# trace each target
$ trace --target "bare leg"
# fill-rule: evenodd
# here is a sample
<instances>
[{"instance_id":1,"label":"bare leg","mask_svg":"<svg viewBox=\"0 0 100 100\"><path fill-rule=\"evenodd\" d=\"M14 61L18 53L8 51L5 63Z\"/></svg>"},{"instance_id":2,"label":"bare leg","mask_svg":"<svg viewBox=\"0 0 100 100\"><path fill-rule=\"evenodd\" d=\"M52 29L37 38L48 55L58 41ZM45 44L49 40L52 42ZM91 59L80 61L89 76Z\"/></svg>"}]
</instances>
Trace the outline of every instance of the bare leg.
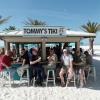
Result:
<instances>
[{"instance_id":1,"label":"bare leg","mask_svg":"<svg viewBox=\"0 0 100 100\"><path fill-rule=\"evenodd\" d=\"M80 85L80 87L83 87L84 83L83 84L84 78L84 71L85 70L81 69L80 68L79 73Z\"/></svg>"},{"instance_id":2,"label":"bare leg","mask_svg":"<svg viewBox=\"0 0 100 100\"><path fill-rule=\"evenodd\" d=\"M65 71L62 67L59 74L61 81L61 83L65 84L63 74L64 76Z\"/></svg>"},{"instance_id":3,"label":"bare leg","mask_svg":"<svg viewBox=\"0 0 100 100\"><path fill-rule=\"evenodd\" d=\"M73 69L69 67L68 70L67 74L68 76L66 85L67 87L69 83L73 76Z\"/></svg>"},{"instance_id":4,"label":"bare leg","mask_svg":"<svg viewBox=\"0 0 100 100\"><path fill-rule=\"evenodd\" d=\"M67 72L68 76L68 79L72 79L73 75L73 68L70 68L69 66L68 70L68 74Z\"/></svg>"}]
</instances>

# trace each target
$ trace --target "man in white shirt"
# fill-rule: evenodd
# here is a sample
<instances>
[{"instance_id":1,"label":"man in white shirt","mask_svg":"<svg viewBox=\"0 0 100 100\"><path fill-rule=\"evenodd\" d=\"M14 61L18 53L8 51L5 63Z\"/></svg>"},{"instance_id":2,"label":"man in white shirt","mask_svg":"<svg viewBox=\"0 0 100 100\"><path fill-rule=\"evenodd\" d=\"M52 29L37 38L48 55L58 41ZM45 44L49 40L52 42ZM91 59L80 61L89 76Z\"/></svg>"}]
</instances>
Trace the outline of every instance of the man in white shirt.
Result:
<instances>
[{"instance_id":1,"label":"man in white shirt","mask_svg":"<svg viewBox=\"0 0 100 100\"><path fill-rule=\"evenodd\" d=\"M62 63L62 67L59 74L59 75L61 79L61 83L63 87L64 85L65 87L64 76L62 75L67 74L69 80L72 78L73 74L73 64L72 66L73 58L72 57L67 50L68 49L64 49L63 52L63 54L61 58Z\"/></svg>"}]
</instances>

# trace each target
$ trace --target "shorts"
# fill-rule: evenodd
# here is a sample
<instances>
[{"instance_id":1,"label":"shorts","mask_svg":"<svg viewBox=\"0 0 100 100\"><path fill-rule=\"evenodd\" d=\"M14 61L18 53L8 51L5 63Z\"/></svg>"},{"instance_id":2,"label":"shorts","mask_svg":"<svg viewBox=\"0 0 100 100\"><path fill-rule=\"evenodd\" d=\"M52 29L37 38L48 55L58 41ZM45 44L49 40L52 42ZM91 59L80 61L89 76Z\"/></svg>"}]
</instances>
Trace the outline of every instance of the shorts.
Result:
<instances>
[{"instance_id":1,"label":"shorts","mask_svg":"<svg viewBox=\"0 0 100 100\"><path fill-rule=\"evenodd\" d=\"M79 74L80 73L80 69L84 69L84 66L80 65L74 65L73 68L76 74Z\"/></svg>"},{"instance_id":2,"label":"shorts","mask_svg":"<svg viewBox=\"0 0 100 100\"><path fill-rule=\"evenodd\" d=\"M70 67L65 65L64 65L61 67L65 70L66 70Z\"/></svg>"}]
</instances>

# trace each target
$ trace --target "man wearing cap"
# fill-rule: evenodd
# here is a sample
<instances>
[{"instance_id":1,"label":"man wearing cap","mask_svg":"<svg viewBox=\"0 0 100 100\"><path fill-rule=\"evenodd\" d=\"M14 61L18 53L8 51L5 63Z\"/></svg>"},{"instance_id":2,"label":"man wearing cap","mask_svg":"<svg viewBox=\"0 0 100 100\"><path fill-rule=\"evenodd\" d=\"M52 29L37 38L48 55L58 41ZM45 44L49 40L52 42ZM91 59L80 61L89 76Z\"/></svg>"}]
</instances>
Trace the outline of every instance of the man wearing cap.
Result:
<instances>
[{"instance_id":1,"label":"man wearing cap","mask_svg":"<svg viewBox=\"0 0 100 100\"><path fill-rule=\"evenodd\" d=\"M61 70L60 71L59 75L61 79L61 84L64 88L65 85L64 78L64 76L62 75L67 74L68 78L69 81L72 77L73 75L73 67L72 63L73 59L72 57L67 50L68 49L64 49L63 52L63 54L61 58L62 66Z\"/></svg>"}]
</instances>

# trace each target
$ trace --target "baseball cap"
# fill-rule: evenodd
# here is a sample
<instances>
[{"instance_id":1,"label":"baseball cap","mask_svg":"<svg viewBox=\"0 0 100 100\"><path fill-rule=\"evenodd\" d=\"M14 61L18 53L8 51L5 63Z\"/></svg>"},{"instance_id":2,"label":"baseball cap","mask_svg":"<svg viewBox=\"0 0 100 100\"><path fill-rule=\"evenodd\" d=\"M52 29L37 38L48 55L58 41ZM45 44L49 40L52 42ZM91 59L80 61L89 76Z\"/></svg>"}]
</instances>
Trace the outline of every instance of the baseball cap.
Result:
<instances>
[{"instance_id":1,"label":"baseball cap","mask_svg":"<svg viewBox=\"0 0 100 100\"><path fill-rule=\"evenodd\" d=\"M38 48L32 48L32 51L38 52Z\"/></svg>"},{"instance_id":2,"label":"baseball cap","mask_svg":"<svg viewBox=\"0 0 100 100\"><path fill-rule=\"evenodd\" d=\"M63 49L63 52L67 52L67 49Z\"/></svg>"}]
</instances>

